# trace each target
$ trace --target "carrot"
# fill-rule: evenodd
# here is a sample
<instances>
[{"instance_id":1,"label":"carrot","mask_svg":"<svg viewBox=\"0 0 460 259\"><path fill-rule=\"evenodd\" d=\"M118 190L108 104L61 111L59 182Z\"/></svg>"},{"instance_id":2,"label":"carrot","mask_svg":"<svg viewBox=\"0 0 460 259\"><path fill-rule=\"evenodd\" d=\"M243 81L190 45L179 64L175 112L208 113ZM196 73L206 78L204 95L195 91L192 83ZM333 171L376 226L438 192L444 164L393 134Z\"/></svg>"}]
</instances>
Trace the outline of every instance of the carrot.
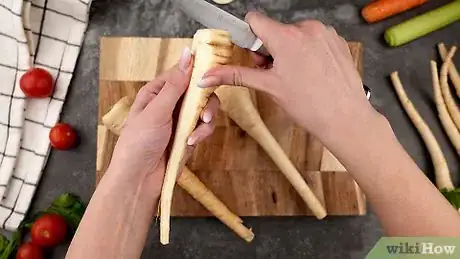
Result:
<instances>
[{"instance_id":1,"label":"carrot","mask_svg":"<svg viewBox=\"0 0 460 259\"><path fill-rule=\"evenodd\" d=\"M452 190L453 186L447 162L439 145L431 130L416 109L411 101L408 97L400 80L397 72L393 72L391 75L391 80L400 101L404 109L421 136L427 148L432 160L434 168L436 180L436 184L439 189L445 189ZM437 77L437 71L433 70L433 64L432 62L433 83L438 82ZM436 64L434 64L434 69L436 69Z\"/></svg>"},{"instance_id":2,"label":"carrot","mask_svg":"<svg viewBox=\"0 0 460 259\"><path fill-rule=\"evenodd\" d=\"M452 82L456 90L458 98L459 96L460 98L460 76L455 66L452 61L452 64L451 64L448 72ZM445 43L439 43L438 46L439 53L443 61L445 61L448 53L444 44Z\"/></svg>"},{"instance_id":3,"label":"carrot","mask_svg":"<svg viewBox=\"0 0 460 259\"><path fill-rule=\"evenodd\" d=\"M177 181L178 185L188 193L196 200L207 209L221 221L247 242L251 242L254 237L254 233L242 224L243 220L235 214L206 187L193 172L186 167L185 166ZM116 105L113 107L118 107L114 111L110 111L111 115L105 122L109 125L115 125L115 127L111 127L113 134L120 135L119 131L112 129L122 129L127 118L130 107L123 105ZM98 158L104 156L104 149L99 150L99 142L98 144ZM101 131L100 127L107 130L105 126L98 126L98 135ZM123 98L118 102L124 102ZM117 123L123 123L120 125Z\"/></svg>"},{"instance_id":4,"label":"carrot","mask_svg":"<svg viewBox=\"0 0 460 259\"><path fill-rule=\"evenodd\" d=\"M440 81L441 84L441 88L447 108L452 119L456 126L457 130L460 130L460 111L454 99L451 94L448 82L448 72L452 64L452 59L456 51L456 47L452 47L451 51L450 51L446 57L445 61L442 66L441 70Z\"/></svg>"},{"instance_id":5,"label":"carrot","mask_svg":"<svg viewBox=\"0 0 460 259\"><path fill-rule=\"evenodd\" d=\"M427 2L429 0L377 0L379 1L374 1L369 4L362 9L361 13L363 17L368 23L372 23L380 21L389 17L419 6Z\"/></svg>"},{"instance_id":6,"label":"carrot","mask_svg":"<svg viewBox=\"0 0 460 259\"><path fill-rule=\"evenodd\" d=\"M402 45L446 26L460 19L460 1L457 0L431 11L408 20L400 24L394 26L386 30L384 36L388 45L393 47Z\"/></svg>"},{"instance_id":7,"label":"carrot","mask_svg":"<svg viewBox=\"0 0 460 259\"><path fill-rule=\"evenodd\" d=\"M221 102L221 109L226 112L233 121L259 143L273 160L287 179L309 207L313 213L319 220L326 216L326 210L307 184L304 179L289 159L265 125L251 100L250 92L247 88L228 86L221 86L215 91Z\"/></svg>"},{"instance_id":8,"label":"carrot","mask_svg":"<svg viewBox=\"0 0 460 259\"><path fill-rule=\"evenodd\" d=\"M202 88L197 85L203 76L209 69L218 65L228 64L231 60L232 50L232 45L230 36L228 32L219 30L206 29L204 30L198 30L194 36L192 50L195 54L195 58L191 81L188 89L186 92L180 111L179 118L163 184L160 201L160 242L165 245L169 243L170 225L170 214L173 191L177 176L183 161L186 150L188 138L196 126L200 115L210 95L214 92L215 88Z\"/></svg>"}]
</instances>

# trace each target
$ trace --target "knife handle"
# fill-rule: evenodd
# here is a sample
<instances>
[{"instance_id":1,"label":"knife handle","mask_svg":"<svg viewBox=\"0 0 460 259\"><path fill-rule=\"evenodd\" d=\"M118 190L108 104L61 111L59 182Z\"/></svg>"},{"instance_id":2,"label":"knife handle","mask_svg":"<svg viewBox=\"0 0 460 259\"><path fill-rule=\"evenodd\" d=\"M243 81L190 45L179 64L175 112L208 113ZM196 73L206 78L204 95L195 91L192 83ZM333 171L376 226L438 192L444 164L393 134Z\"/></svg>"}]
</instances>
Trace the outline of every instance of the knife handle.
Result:
<instances>
[{"instance_id":1,"label":"knife handle","mask_svg":"<svg viewBox=\"0 0 460 259\"><path fill-rule=\"evenodd\" d=\"M256 52L262 55L267 57L272 58L271 55L266 48L262 45L259 49L256 50Z\"/></svg>"},{"instance_id":2,"label":"knife handle","mask_svg":"<svg viewBox=\"0 0 460 259\"><path fill-rule=\"evenodd\" d=\"M264 56L268 57L272 59L271 55L264 46L262 41L258 38L255 41L249 49L254 52L256 52Z\"/></svg>"},{"instance_id":3,"label":"knife handle","mask_svg":"<svg viewBox=\"0 0 460 259\"><path fill-rule=\"evenodd\" d=\"M368 86L364 85L363 84L364 91L368 100L370 100L371 96L371 90Z\"/></svg>"}]
</instances>

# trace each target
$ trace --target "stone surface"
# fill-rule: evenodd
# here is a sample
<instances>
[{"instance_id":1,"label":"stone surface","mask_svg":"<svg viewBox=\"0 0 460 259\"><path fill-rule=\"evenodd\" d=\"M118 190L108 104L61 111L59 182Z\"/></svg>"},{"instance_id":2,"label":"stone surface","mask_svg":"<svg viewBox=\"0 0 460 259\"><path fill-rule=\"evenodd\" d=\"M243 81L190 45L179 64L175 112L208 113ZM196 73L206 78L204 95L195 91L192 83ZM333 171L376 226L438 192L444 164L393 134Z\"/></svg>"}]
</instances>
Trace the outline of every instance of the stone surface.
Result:
<instances>
[{"instance_id":1,"label":"stone surface","mask_svg":"<svg viewBox=\"0 0 460 259\"><path fill-rule=\"evenodd\" d=\"M443 41L447 44L460 44L460 22L405 46L393 49L386 47L382 39L384 29L415 15L449 2L445 0L432 1L425 6L374 25L365 25L358 12L369 0L352 1L333 0L329 1L311 0L266 0L250 1L236 0L223 8L242 18L249 9L263 11L273 18L286 22L297 21L304 19L318 19L333 27L348 40L363 41L365 48L364 59L365 83L373 89L372 103L381 112L388 117L400 141L420 167L431 177L433 171L427 152L414 128L403 111L389 82L388 74L397 69L408 93L416 106L432 128L446 154L452 172L459 172L459 162L438 121L432 98L429 59L437 58L435 47L436 42ZM44 208L61 192L70 191L79 194L86 200L90 198L95 186L96 131L97 115L99 38L103 36L190 37L201 26L173 8L171 0L152 0L148 1L134 0L94 0L88 30L62 116L62 121L71 123L79 132L81 143L79 147L69 152L52 151L51 155L34 202L33 210ZM354 258L363 258L383 233L375 215L371 212L366 217L332 217L320 222L312 218L249 218L244 221L254 229L257 237L252 244L246 244L219 222L213 218L199 219L173 219L171 246L160 247L157 227L153 225L142 258ZM49 258L63 258L67 247L62 246L51 253ZM458 183L458 175L454 175L455 182Z\"/></svg>"}]
</instances>

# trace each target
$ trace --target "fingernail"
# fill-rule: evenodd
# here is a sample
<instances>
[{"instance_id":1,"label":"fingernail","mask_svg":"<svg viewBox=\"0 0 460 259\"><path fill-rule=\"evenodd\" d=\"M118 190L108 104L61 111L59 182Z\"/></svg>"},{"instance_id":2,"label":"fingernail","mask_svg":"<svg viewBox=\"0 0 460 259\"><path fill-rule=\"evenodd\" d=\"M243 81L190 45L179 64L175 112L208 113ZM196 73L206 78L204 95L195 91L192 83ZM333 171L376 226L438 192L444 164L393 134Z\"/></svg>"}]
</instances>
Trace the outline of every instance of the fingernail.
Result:
<instances>
[{"instance_id":1,"label":"fingernail","mask_svg":"<svg viewBox=\"0 0 460 259\"><path fill-rule=\"evenodd\" d=\"M189 137L187 141L187 145L192 146L195 144L196 140L197 139L193 137Z\"/></svg>"},{"instance_id":2,"label":"fingernail","mask_svg":"<svg viewBox=\"0 0 460 259\"><path fill-rule=\"evenodd\" d=\"M208 123L210 123L212 119L212 115L211 111L207 110L205 110L203 116L203 122Z\"/></svg>"},{"instance_id":3,"label":"fingernail","mask_svg":"<svg viewBox=\"0 0 460 259\"><path fill-rule=\"evenodd\" d=\"M189 48L187 46L182 52L181 57L179 63L179 69L184 72L186 72L187 71L189 66L190 66L191 60L191 53Z\"/></svg>"},{"instance_id":4,"label":"fingernail","mask_svg":"<svg viewBox=\"0 0 460 259\"><path fill-rule=\"evenodd\" d=\"M213 77L205 77L201 79L198 83L198 87L205 88L207 88L213 85L213 83L215 80L215 78Z\"/></svg>"}]
</instances>

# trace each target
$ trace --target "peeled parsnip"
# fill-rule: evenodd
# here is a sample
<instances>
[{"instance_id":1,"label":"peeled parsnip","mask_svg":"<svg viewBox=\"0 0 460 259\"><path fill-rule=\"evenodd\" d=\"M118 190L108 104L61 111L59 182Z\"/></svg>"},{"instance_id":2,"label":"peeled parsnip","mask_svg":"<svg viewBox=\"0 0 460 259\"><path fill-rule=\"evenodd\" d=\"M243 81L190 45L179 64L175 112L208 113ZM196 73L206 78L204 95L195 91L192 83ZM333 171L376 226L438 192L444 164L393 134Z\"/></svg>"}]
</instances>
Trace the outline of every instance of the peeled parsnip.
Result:
<instances>
[{"instance_id":1,"label":"peeled parsnip","mask_svg":"<svg viewBox=\"0 0 460 259\"><path fill-rule=\"evenodd\" d=\"M254 238L254 234L252 231L242 224L243 220L227 208L228 207L213 194L199 179L195 174L186 167L184 167L177 181L178 185L183 189L221 221L247 242L251 242ZM112 114L104 122L112 126L111 131L118 136L121 132L113 129L122 129L129 113L130 106L125 106L124 103L124 99L119 100L123 105L115 105L109 113ZM98 157L103 157L103 154L98 153ZM103 126L98 126L102 128L107 128Z\"/></svg>"},{"instance_id":2,"label":"peeled parsnip","mask_svg":"<svg viewBox=\"0 0 460 259\"><path fill-rule=\"evenodd\" d=\"M440 81L441 89L444 99L444 101L451 117L456 126L457 130L460 130L460 111L450 91L448 80L448 74L449 70L452 65L452 59L456 51L456 47L452 47L447 56L442 66L440 76Z\"/></svg>"},{"instance_id":3,"label":"peeled parsnip","mask_svg":"<svg viewBox=\"0 0 460 259\"><path fill-rule=\"evenodd\" d=\"M443 126L447 134L451 141L457 137L454 136L458 135L458 131L455 127L455 125L450 117L443 101L440 87L439 83L439 79L437 65L435 61L430 61L430 64L432 76L432 82L434 93L434 97L435 101L438 111L438 115ZM441 175L438 177L436 177L437 181L437 185L440 190L445 189L449 191L455 189L453 184L449 173L445 173L445 175ZM448 172L448 166L446 161L445 167ZM457 146L454 144L455 148Z\"/></svg>"},{"instance_id":4,"label":"peeled parsnip","mask_svg":"<svg viewBox=\"0 0 460 259\"><path fill-rule=\"evenodd\" d=\"M221 86L215 92L218 96L221 102L221 109L226 112L233 121L259 143L273 160L278 167L309 207L317 218L322 220L326 215L326 210L309 187L301 175L284 152L276 140L269 131L265 125L251 99L250 93L248 89L243 87Z\"/></svg>"},{"instance_id":5,"label":"peeled parsnip","mask_svg":"<svg viewBox=\"0 0 460 259\"><path fill-rule=\"evenodd\" d=\"M194 36L192 46L192 53L194 53L194 65L191 79L189 87L185 94L181 108L170 156L168 162L160 199L160 242L165 245L169 243L170 229L170 214L173 191L177 176L183 161L186 150L188 138L196 126L200 115L210 96L216 88L201 88L198 85L203 76L209 69L218 65L230 64L233 46L228 32L220 30L206 29L202 30L198 30Z\"/></svg>"},{"instance_id":6,"label":"peeled parsnip","mask_svg":"<svg viewBox=\"0 0 460 259\"><path fill-rule=\"evenodd\" d=\"M455 66L452 61L452 63L449 68L449 75L454 86L456 90L457 96L459 96L460 98L460 76ZM448 53L444 43L439 43L438 46L439 53L441 57L443 60L444 61L446 60Z\"/></svg>"}]
</instances>

